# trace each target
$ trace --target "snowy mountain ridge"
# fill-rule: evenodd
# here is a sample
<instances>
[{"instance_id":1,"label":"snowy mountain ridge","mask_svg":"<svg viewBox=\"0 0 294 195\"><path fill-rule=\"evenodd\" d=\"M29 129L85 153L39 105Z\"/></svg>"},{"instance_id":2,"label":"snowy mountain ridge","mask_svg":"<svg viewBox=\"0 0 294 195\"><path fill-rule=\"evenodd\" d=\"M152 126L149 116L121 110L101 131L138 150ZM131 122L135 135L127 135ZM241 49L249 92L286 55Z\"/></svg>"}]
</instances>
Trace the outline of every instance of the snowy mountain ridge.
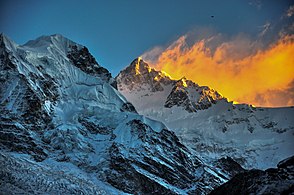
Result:
<instances>
[{"instance_id":1,"label":"snowy mountain ridge","mask_svg":"<svg viewBox=\"0 0 294 195\"><path fill-rule=\"evenodd\" d=\"M179 140L177 136L162 123L138 114L133 105L126 100L114 87L114 80L106 69L99 65L86 47L77 44L60 35L43 36L24 45L18 45L1 33L0 42L0 141L0 188L1 192L11 194L43 193L50 194L116 194L133 193L148 194L152 193L163 194L206 194L229 179L243 169L239 167L238 171L233 171L223 168L222 164L234 164L235 162L225 158L218 162L218 167L205 163L201 157L194 154Z\"/></svg>"},{"instance_id":2,"label":"snowy mountain ridge","mask_svg":"<svg viewBox=\"0 0 294 195\"><path fill-rule=\"evenodd\" d=\"M209 87L200 86L184 78L178 80L174 80L170 77L158 77L162 72L150 68L148 64L141 59L135 59L126 69L122 70L116 78L118 89L135 107L138 113L162 122L169 128L173 130L183 143L196 153L207 159L218 159L228 155L246 168L253 168L264 169L275 166L279 161L293 155L294 141L294 107L282 108L255 108L254 106L243 104L234 104ZM140 65L140 74L136 74L136 65Z\"/></svg>"}]
</instances>

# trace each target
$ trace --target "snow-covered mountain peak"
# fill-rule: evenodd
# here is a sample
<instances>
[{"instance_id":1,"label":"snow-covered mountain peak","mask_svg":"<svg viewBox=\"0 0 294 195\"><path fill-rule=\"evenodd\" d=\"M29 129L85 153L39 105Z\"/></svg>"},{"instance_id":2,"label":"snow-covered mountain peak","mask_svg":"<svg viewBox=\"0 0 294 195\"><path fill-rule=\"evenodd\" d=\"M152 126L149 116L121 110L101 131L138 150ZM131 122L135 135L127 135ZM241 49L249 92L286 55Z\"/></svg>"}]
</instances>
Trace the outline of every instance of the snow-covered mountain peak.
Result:
<instances>
[{"instance_id":1,"label":"snow-covered mountain peak","mask_svg":"<svg viewBox=\"0 0 294 195\"><path fill-rule=\"evenodd\" d=\"M16 49L17 45L17 44L13 42L15 41L13 41L7 36L3 33L1 33L0 36L0 47L1 49L5 49L9 51L12 51Z\"/></svg>"},{"instance_id":2,"label":"snow-covered mountain peak","mask_svg":"<svg viewBox=\"0 0 294 195\"><path fill-rule=\"evenodd\" d=\"M74 45L80 49L84 46L82 46L59 34L55 34L51 35L44 35L34 40L30 40L22 46L37 50L40 52L41 51L51 48L59 49L61 51L65 53L69 51L70 48Z\"/></svg>"},{"instance_id":3,"label":"snow-covered mountain peak","mask_svg":"<svg viewBox=\"0 0 294 195\"><path fill-rule=\"evenodd\" d=\"M113 81L112 77L109 71L99 65L95 58L92 56L87 47L74 42L67 38L59 34L53 34L55 35L42 36L34 40L30 40L25 44L21 46L18 46L18 52L16 52L16 55L21 55L26 57L22 59L38 66L43 66L48 68L48 63L55 61L56 62L58 61L59 63L51 63L57 69L57 72L63 72L67 68L68 64L72 64L87 74L97 77L110 83ZM36 61L38 58L38 62Z\"/></svg>"},{"instance_id":4,"label":"snow-covered mountain peak","mask_svg":"<svg viewBox=\"0 0 294 195\"><path fill-rule=\"evenodd\" d=\"M3 44L5 43L5 41L7 38L5 34L1 32L0 35L0 43Z\"/></svg>"},{"instance_id":5,"label":"snow-covered mountain peak","mask_svg":"<svg viewBox=\"0 0 294 195\"><path fill-rule=\"evenodd\" d=\"M132 101L135 106L139 107L143 104L137 105L136 100L133 100L128 94L135 93L140 93L139 98L153 98L155 94L160 95L160 99L166 100L160 104L165 107L170 108L174 106L178 106L183 108L189 112L195 112L200 109L207 109L213 104L217 103L218 100L225 99L219 93L208 87L204 86L200 86L192 81L187 79L184 77L178 80L174 80L166 73L162 71L158 71L152 68L145 62L141 58L137 58L126 68L120 72L116 79L118 86L118 90L122 92L127 98L131 98L129 101Z\"/></svg>"},{"instance_id":6,"label":"snow-covered mountain peak","mask_svg":"<svg viewBox=\"0 0 294 195\"><path fill-rule=\"evenodd\" d=\"M120 72L118 76L116 78L117 83L119 84L118 88L122 90L131 90L135 89L138 90L142 90L147 89L153 92L158 91L163 91L165 86L175 82L171 80L170 76L165 73L160 71L156 71L155 69L150 67L146 62L139 57L134 60L130 65Z\"/></svg>"},{"instance_id":7,"label":"snow-covered mountain peak","mask_svg":"<svg viewBox=\"0 0 294 195\"><path fill-rule=\"evenodd\" d=\"M129 66L125 68L122 72L132 75L137 75L142 77L146 76L146 74L156 71L148 65L141 57L137 57L139 58L134 59Z\"/></svg>"},{"instance_id":8,"label":"snow-covered mountain peak","mask_svg":"<svg viewBox=\"0 0 294 195\"><path fill-rule=\"evenodd\" d=\"M131 70L135 70L135 74L138 75L143 74L147 72L151 72L151 69L148 64L143 61L141 57L136 58L131 64L130 67L132 67Z\"/></svg>"},{"instance_id":9,"label":"snow-covered mountain peak","mask_svg":"<svg viewBox=\"0 0 294 195\"><path fill-rule=\"evenodd\" d=\"M0 43L4 42L8 40L10 41L8 42L12 41L2 32L0 34Z\"/></svg>"}]
</instances>

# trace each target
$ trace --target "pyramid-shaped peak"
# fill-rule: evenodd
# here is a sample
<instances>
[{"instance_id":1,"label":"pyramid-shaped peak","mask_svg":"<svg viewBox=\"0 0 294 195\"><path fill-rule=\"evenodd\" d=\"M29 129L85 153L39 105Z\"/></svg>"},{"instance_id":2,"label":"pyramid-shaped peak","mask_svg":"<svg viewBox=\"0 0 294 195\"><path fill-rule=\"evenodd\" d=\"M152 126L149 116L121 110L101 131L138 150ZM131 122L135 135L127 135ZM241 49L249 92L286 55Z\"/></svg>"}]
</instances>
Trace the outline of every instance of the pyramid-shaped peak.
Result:
<instances>
[{"instance_id":1,"label":"pyramid-shaped peak","mask_svg":"<svg viewBox=\"0 0 294 195\"><path fill-rule=\"evenodd\" d=\"M188 87L188 84L186 83L189 83L189 80L186 79L186 77L182 77L182 78L178 80L176 85L179 86Z\"/></svg>"},{"instance_id":2,"label":"pyramid-shaped peak","mask_svg":"<svg viewBox=\"0 0 294 195\"><path fill-rule=\"evenodd\" d=\"M137 57L139 58L134 59L131 63L125 70L125 71L134 73L136 75L140 75L145 73L153 71L152 70L152 69L141 57Z\"/></svg>"},{"instance_id":3,"label":"pyramid-shaped peak","mask_svg":"<svg viewBox=\"0 0 294 195\"><path fill-rule=\"evenodd\" d=\"M10 40L10 38L8 38L2 31L0 34L0 42L4 42L6 40Z\"/></svg>"},{"instance_id":4,"label":"pyramid-shaped peak","mask_svg":"<svg viewBox=\"0 0 294 195\"><path fill-rule=\"evenodd\" d=\"M158 71L152 67L140 57L138 57L133 60L130 65L125 68L124 70L120 71L120 72L117 77L126 78L129 80L133 78L134 77L141 77L147 79L147 80L158 81L162 79L171 81L172 79L172 77L170 75L163 71Z\"/></svg>"},{"instance_id":5,"label":"pyramid-shaped peak","mask_svg":"<svg viewBox=\"0 0 294 195\"><path fill-rule=\"evenodd\" d=\"M2 31L0 34L0 35L1 40L4 36L5 38L5 35Z\"/></svg>"},{"instance_id":6,"label":"pyramid-shaped peak","mask_svg":"<svg viewBox=\"0 0 294 195\"><path fill-rule=\"evenodd\" d=\"M136 58L132 61L130 65L132 66L133 64L133 66L138 65L143 66L141 65L145 66L148 66L149 67L148 63L145 62L142 58L143 57L138 57Z\"/></svg>"},{"instance_id":7,"label":"pyramid-shaped peak","mask_svg":"<svg viewBox=\"0 0 294 195\"><path fill-rule=\"evenodd\" d=\"M184 82L189 81L185 76L183 77L178 80L179 81Z\"/></svg>"},{"instance_id":8,"label":"pyramid-shaped peak","mask_svg":"<svg viewBox=\"0 0 294 195\"><path fill-rule=\"evenodd\" d=\"M2 32L0 34L0 46L3 47L9 48L9 50L11 50L16 49L14 48L18 45L15 43L7 36Z\"/></svg>"},{"instance_id":9,"label":"pyramid-shaped peak","mask_svg":"<svg viewBox=\"0 0 294 195\"><path fill-rule=\"evenodd\" d=\"M4 43L5 39L7 39L6 35L5 34L1 32L0 35L0 42L1 44Z\"/></svg>"},{"instance_id":10,"label":"pyramid-shaped peak","mask_svg":"<svg viewBox=\"0 0 294 195\"><path fill-rule=\"evenodd\" d=\"M3 39L11 39L9 38L8 37L8 36L2 32L0 32L0 37L1 41Z\"/></svg>"}]
</instances>

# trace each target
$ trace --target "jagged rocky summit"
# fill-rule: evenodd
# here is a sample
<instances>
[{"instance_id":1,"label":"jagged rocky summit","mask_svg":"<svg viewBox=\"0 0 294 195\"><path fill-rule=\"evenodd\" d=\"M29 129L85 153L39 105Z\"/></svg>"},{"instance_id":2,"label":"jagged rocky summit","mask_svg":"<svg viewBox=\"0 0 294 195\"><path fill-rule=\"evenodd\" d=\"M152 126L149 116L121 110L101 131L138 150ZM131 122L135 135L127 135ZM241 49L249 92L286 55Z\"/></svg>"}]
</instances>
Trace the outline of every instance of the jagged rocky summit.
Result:
<instances>
[{"instance_id":1,"label":"jagged rocky summit","mask_svg":"<svg viewBox=\"0 0 294 195\"><path fill-rule=\"evenodd\" d=\"M191 112L197 112L197 110L203 110L208 108L217 103L217 101L224 99L219 93L212 89L206 86L200 86L192 81L185 78L182 78L178 80L174 80L166 73L161 71L157 71L149 66L149 65L140 58L136 58L129 66L119 73L120 74L116 77L116 81L118 85L118 90L124 94L133 93L146 92L146 94L140 94L145 96L154 95L150 93L162 92L166 97L164 101L163 106L166 108L171 108L175 106L179 107L183 107L186 111ZM149 103L146 107L155 106ZM160 105L156 105L157 107L162 106Z\"/></svg>"}]
</instances>

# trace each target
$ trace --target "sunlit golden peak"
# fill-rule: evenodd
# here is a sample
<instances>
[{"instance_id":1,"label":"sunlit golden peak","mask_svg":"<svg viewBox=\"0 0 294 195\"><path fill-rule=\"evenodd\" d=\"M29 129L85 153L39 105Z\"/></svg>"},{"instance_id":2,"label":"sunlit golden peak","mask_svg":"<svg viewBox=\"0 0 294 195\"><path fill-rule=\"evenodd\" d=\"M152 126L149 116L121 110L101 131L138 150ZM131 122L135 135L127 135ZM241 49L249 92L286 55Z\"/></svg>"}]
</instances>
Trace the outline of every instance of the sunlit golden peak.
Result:
<instances>
[{"instance_id":1,"label":"sunlit golden peak","mask_svg":"<svg viewBox=\"0 0 294 195\"><path fill-rule=\"evenodd\" d=\"M182 78L181 79L182 83L184 87L188 87L187 83L186 82L186 78L184 77Z\"/></svg>"},{"instance_id":2,"label":"sunlit golden peak","mask_svg":"<svg viewBox=\"0 0 294 195\"><path fill-rule=\"evenodd\" d=\"M240 103L236 101L232 101L232 103L235 105Z\"/></svg>"},{"instance_id":3,"label":"sunlit golden peak","mask_svg":"<svg viewBox=\"0 0 294 195\"><path fill-rule=\"evenodd\" d=\"M147 66L147 69L149 73L153 70L152 69L150 66Z\"/></svg>"},{"instance_id":4,"label":"sunlit golden peak","mask_svg":"<svg viewBox=\"0 0 294 195\"><path fill-rule=\"evenodd\" d=\"M138 57L136 61L135 67L135 71L136 75L140 75L142 73L141 71L143 71L144 74L145 70L146 70L150 73L152 70L152 68L146 63L142 60L142 57Z\"/></svg>"},{"instance_id":5,"label":"sunlit golden peak","mask_svg":"<svg viewBox=\"0 0 294 195\"><path fill-rule=\"evenodd\" d=\"M185 77L181 78L179 81L178 79L176 86L177 84L177 87L181 88L185 87L184 88L188 87L186 80L186 78Z\"/></svg>"},{"instance_id":6,"label":"sunlit golden peak","mask_svg":"<svg viewBox=\"0 0 294 195\"><path fill-rule=\"evenodd\" d=\"M164 77L165 76L169 78L172 79L172 78L169 74L164 71L160 71Z\"/></svg>"},{"instance_id":7,"label":"sunlit golden peak","mask_svg":"<svg viewBox=\"0 0 294 195\"><path fill-rule=\"evenodd\" d=\"M140 62L142 59L143 58L139 57L137 58L137 62L135 66L135 73L136 75L140 75Z\"/></svg>"},{"instance_id":8,"label":"sunlit golden peak","mask_svg":"<svg viewBox=\"0 0 294 195\"><path fill-rule=\"evenodd\" d=\"M155 77L154 78L155 81L159 81L159 76L157 76Z\"/></svg>"}]
</instances>

